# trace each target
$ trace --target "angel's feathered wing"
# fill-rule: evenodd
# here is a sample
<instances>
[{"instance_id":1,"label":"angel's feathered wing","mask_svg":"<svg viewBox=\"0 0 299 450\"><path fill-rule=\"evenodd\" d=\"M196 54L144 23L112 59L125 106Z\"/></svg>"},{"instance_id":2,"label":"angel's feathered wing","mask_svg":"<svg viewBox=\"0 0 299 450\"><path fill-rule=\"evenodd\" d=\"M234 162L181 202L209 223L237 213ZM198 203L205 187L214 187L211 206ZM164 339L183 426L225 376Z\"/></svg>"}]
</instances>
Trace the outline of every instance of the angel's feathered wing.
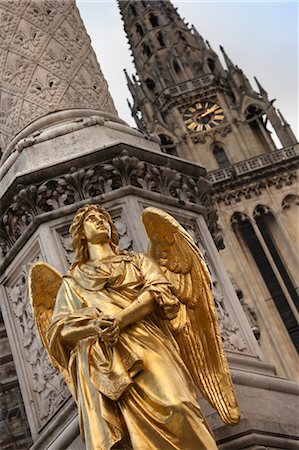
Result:
<instances>
[{"instance_id":1,"label":"angel's feathered wing","mask_svg":"<svg viewBox=\"0 0 299 450\"><path fill-rule=\"evenodd\" d=\"M180 225L172 216L156 208L145 208L142 214L142 219L149 238L148 254L159 264L166 277L172 284L174 293L182 303L178 317L171 322L175 337L179 345L182 357L196 385L204 396L218 413L224 422L228 424L234 424L239 421L240 415L226 357L223 348L220 331L216 315L211 289L211 279L204 260L190 235Z\"/></svg>"},{"instance_id":2,"label":"angel's feathered wing","mask_svg":"<svg viewBox=\"0 0 299 450\"><path fill-rule=\"evenodd\" d=\"M73 390L68 372L52 356L49 350L49 343L46 334L51 322L57 294L62 282L62 276L57 270L45 262L36 262L31 266L29 274L29 292L36 325L43 343L46 349L52 364L56 368L62 373L71 391Z\"/></svg>"}]
</instances>

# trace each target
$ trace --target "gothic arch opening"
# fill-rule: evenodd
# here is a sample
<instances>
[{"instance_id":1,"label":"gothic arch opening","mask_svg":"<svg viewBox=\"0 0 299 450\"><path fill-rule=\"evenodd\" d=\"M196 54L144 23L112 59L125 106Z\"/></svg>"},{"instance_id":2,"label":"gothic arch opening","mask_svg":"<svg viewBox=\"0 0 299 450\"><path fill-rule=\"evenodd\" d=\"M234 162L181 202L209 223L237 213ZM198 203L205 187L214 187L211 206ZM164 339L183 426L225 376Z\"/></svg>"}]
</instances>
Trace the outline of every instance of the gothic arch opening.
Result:
<instances>
[{"instance_id":1,"label":"gothic arch opening","mask_svg":"<svg viewBox=\"0 0 299 450\"><path fill-rule=\"evenodd\" d=\"M211 72L213 73L215 71L216 67L215 61L211 58L208 58L207 61L208 66Z\"/></svg>"},{"instance_id":2,"label":"gothic arch opening","mask_svg":"<svg viewBox=\"0 0 299 450\"><path fill-rule=\"evenodd\" d=\"M288 246L272 211L265 205L258 205L255 209L253 215L260 231L272 257L275 264L280 274L292 300L297 310L299 311L299 298L290 272L288 269L287 261L290 261L287 248Z\"/></svg>"},{"instance_id":3,"label":"gothic arch opening","mask_svg":"<svg viewBox=\"0 0 299 450\"><path fill-rule=\"evenodd\" d=\"M178 73L178 76L181 72L181 68L177 61L175 59L173 62L173 67L177 75Z\"/></svg>"},{"instance_id":4,"label":"gothic arch opening","mask_svg":"<svg viewBox=\"0 0 299 450\"><path fill-rule=\"evenodd\" d=\"M282 208L283 210L292 208L293 207L296 205L299 205L299 196L294 194L289 194L283 199L282 204Z\"/></svg>"},{"instance_id":5,"label":"gothic arch opening","mask_svg":"<svg viewBox=\"0 0 299 450\"><path fill-rule=\"evenodd\" d=\"M142 50L143 54L144 55L149 58L152 54L150 47L146 44L143 44Z\"/></svg>"},{"instance_id":6,"label":"gothic arch opening","mask_svg":"<svg viewBox=\"0 0 299 450\"><path fill-rule=\"evenodd\" d=\"M299 353L299 329L297 320L287 298L286 291L287 287L285 283L289 280L283 278L284 274L283 269L280 273L282 263L278 258L274 248L273 242L269 239L265 228L261 232L262 224L258 225L261 236L257 234L255 229L249 218L240 212L237 212L232 215L231 223L235 232L244 243L250 252L261 275L280 316L293 343ZM281 278L282 278L286 281L281 282ZM281 277L277 277L279 272ZM272 258L269 258L269 252L270 254Z\"/></svg>"},{"instance_id":7,"label":"gothic arch opening","mask_svg":"<svg viewBox=\"0 0 299 450\"><path fill-rule=\"evenodd\" d=\"M228 93L229 97L234 105L235 103L236 105L236 98L233 92L232 91Z\"/></svg>"},{"instance_id":8,"label":"gothic arch opening","mask_svg":"<svg viewBox=\"0 0 299 450\"><path fill-rule=\"evenodd\" d=\"M147 87L150 91L154 91L155 87L156 86L154 81L150 78L147 78L145 81Z\"/></svg>"},{"instance_id":9,"label":"gothic arch opening","mask_svg":"<svg viewBox=\"0 0 299 450\"><path fill-rule=\"evenodd\" d=\"M142 27L138 22L136 25L136 31L138 35L142 38L144 36L144 32Z\"/></svg>"},{"instance_id":10,"label":"gothic arch opening","mask_svg":"<svg viewBox=\"0 0 299 450\"><path fill-rule=\"evenodd\" d=\"M225 150L222 144L218 143L215 143L212 147L212 152L218 164L219 168L223 168L228 167L230 166L230 162L228 158Z\"/></svg>"},{"instance_id":11,"label":"gothic arch opening","mask_svg":"<svg viewBox=\"0 0 299 450\"><path fill-rule=\"evenodd\" d=\"M153 28L158 27L159 25L159 21L157 16L156 15L152 13L149 18L149 20Z\"/></svg>"},{"instance_id":12,"label":"gothic arch opening","mask_svg":"<svg viewBox=\"0 0 299 450\"><path fill-rule=\"evenodd\" d=\"M130 5L130 15L134 17L138 16L137 15L136 9L135 9L134 5Z\"/></svg>"},{"instance_id":13,"label":"gothic arch opening","mask_svg":"<svg viewBox=\"0 0 299 450\"><path fill-rule=\"evenodd\" d=\"M157 36L157 39L161 47L165 47L165 44L162 33L160 31Z\"/></svg>"}]
</instances>

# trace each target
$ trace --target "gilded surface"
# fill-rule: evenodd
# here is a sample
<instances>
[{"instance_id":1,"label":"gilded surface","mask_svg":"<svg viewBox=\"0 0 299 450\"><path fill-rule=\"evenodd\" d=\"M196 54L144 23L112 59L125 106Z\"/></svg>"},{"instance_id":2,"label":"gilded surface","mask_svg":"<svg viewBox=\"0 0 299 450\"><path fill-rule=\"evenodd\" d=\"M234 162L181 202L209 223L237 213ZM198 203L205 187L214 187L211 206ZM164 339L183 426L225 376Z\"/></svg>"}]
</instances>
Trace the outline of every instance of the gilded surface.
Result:
<instances>
[{"instance_id":1,"label":"gilded surface","mask_svg":"<svg viewBox=\"0 0 299 450\"><path fill-rule=\"evenodd\" d=\"M109 214L97 205L86 205L79 209L73 221L71 231L76 259L63 278L46 263L37 263L31 268L30 286L31 298L38 327L53 364L62 372L78 405L82 437L88 450L125 449L142 449L213 450L217 447L196 400L198 387L226 423L238 423L239 413L222 344L211 295L209 273L201 256L191 237L171 216L156 208L147 208L143 214L143 220L149 239L148 255L120 252L118 246L118 234Z\"/></svg>"}]
</instances>

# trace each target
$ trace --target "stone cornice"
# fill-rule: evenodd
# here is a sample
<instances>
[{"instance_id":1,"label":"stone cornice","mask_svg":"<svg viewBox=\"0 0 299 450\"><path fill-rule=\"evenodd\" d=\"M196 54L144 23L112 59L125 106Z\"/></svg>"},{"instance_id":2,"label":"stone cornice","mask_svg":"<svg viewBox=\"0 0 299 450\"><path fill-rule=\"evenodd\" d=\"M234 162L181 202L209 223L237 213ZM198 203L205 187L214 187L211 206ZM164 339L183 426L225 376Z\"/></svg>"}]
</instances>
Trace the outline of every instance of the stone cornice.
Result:
<instances>
[{"instance_id":1,"label":"stone cornice","mask_svg":"<svg viewBox=\"0 0 299 450\"><path fill-rule=\"evenodd\" d=\"M299 157L297 147L292 147L284 148L268 154L258 156L250 159L230 166L226 168L208 173L208 179L213 183L214 199L217 203L222 202L229 204L240 201L244 198L247 199L260 194L262 190L274 185L278 189L285 185L291 185L297 178L296 170L299 166Z\"/></svg>"},{"instance_id":2,"label":"stone cornice","mask_svg":"<svg viewBox=\"0 0 299 450\"><path fill-rule=\"evenodd\" d=\"M84 202L94 200L103 202L114 195L122 196L128 194L127 189L133 189L134 193L141 196L148 195L154 195L187 208L197 207L198 213L204 214L208 225L216 243L221 244L221 240L217 228L217 215L211 203L211 185L204 176L205 172L202 167L163 154L141 151L137 148L119 144L104 151L89 154L87 158L82 157L72 161L71 169L65 165L59 165L60 173L53 171L53 167L37 174L29 174L17 180L6 193L1 203L0 234L0 243L4 259L2 265L2 271L8 265L11 258L20 248L20 244L32 234L39 224L47 221L60 214L69 214L73 212Z\"/></svg>"}]
</instances>

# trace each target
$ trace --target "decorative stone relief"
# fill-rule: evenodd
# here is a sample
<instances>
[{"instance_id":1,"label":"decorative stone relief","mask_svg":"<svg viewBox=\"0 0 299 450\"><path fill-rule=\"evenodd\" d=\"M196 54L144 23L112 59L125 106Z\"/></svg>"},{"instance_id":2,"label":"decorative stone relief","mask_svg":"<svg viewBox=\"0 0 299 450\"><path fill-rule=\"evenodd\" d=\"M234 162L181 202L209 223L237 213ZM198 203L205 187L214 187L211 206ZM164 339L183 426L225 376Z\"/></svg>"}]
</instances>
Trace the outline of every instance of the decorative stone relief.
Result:
<instances>
[{"instance_id":1,"label":"decorative stone relief","mask_svg":"<svg viewBox=\"0 0 299 450\"><path fill-rule=\"evenodd\" d=\"M216 245L221 248L221 239L217 225L217 214L213 207L211 197L211 184L205 179L201 177L197 178L188 177L169 167L155 165L144 161L140 161L137 157L129 155L127 151L123 151L119 156L113 158L111 162L104 162L88 167L79 169L73 168L66 174L60 177L51 179L42 183L28 186L19 186L19 190L15 196L11 205L4 213L0 221L0 244L4 256L37 215L101 195L128 185L134 186L140 189L156 192L175 199L183 203L187 201L204 206L206 210L206 219L210 230L215 239Z\"/></svg>"},{"instance_id":2,"label":"decorative stone relief","mask_svg":"<svg viewBox=\"0 0 299 450\"><path fill-rule=\"evenodd\" d=\"M19 277L12 287L7 288L8 295L10 300L21 340L24 350L25 359L29 365L32 375L30 378L31 385L36 397L35 405L37 405L38 411L38 416L40 419L40 425L43 425L50 416L56 411L58 407L70 394L62 377L57 370L52 367L45 349L40 340L38 333L36 329L29 297L28 286L28 273L30 262L22 267ZM35 260L39 260L38 256Z\"/></svg>"},{"instance_id":3,"label":"decorative stone relief","mask_svg":"<svg viewBox=\"0 0 299 450\"><path fill-rule=\"evenodd\" d=\"M61 228L56 230L59 240L64 251L65 256L67 261L70 266L74 260L74 256L72 244L72 240L71 236L69 232L69 228L70 224L66 225Z\"/></svg>"},{"instance_id":4,"label":"decorative stone relief","mask_svg":"<svg viewBox=\"0 0 299 450\"><path fill-rule=\"evenodd\" d=\"M231 273L228 273L230 279L232 283L238 298L245 314L250 325L252 331L255 337L258 342L260 341L261 332L258 323L258 319L256 309L252 307L248 304L244 298L244 296L242 290L240 289Z\"/></svg>"},{"instance_id":5,"label":"decorative stone relief","mask_svg":"<svg viewBox=\"0 0 299 450\"><path fill-rule=\"evenodd\" d=\"M257 341L260 342L261 332L260 328L258 325L258 319L256 309L251 307L244 299L243 297L239 298L241 305L249 323L252 331Z\"/></svg>"},{"instance_id":6,"label":"decorative stone relief","mask_svg":"<svg viewBox=\"0 0 299 450\"><path fill-rule=\"evenodd\" d=\"M85 29L74 0L31 0L29 1L1 1L0 6L0 65L2 69L0 75L0 118L0 140L3 151L17 133L35 119L52 111L57 111L66 108L77 108L83 107L98 109L117 115L112 99L108 91L108 87L92 49L89 37Z\"/></svg>"},{"instance_id":7,"label":"decorative stone relief","mask_svg":"<svg viewBox=\"0 0 299 450\"><path fill-rule=\"evenodd\" d=\"M218 283L214 268L204 247L201 241L197 225L189 222L189 224L185 226L183 225L188 232L193 238L196 244L199 248L208 266L212 279L212 289L214 300L216 310L221 332L224 348L227 350L231 350L240 352L244 352L247 348L246 344L242 337L239 327L230 316L225 306L224 298Z\"/></svg>"},{"instance_id":8,"label":"decorative stone relief","mask_svg":"<svg viewBox=\"0 0 299 450\"><path fill-rule=\"evenodd\" d=\"M133 250L133 240L130 235L129 235L127 222L125 217L123 213L122 212L120 216L114 217L113 218L114 223L118 231L119 235L119 246L121 250L125 250L128 251Z\"/></svg>"},{"instance_id":9,"label":"decorative stone relief","mask_svg":"<svg viewBox=\"0 0 299 450\"><path fill-rule=\"evenodd\" d=\"M294 172L287 172L282 174L256 181L256 182L243 186L234 189L228 185L226 186L222 186L221 189L215 189L214 200L218 203L222 202L226 205L230 205L232 204L241 202L243 198L248 199L257 197L261 195L263 191L273 186L277 189L281 189L283 186L287 186L291 185L295 182L297 178L297 174Z\"/></svg>"}]
</instances>

